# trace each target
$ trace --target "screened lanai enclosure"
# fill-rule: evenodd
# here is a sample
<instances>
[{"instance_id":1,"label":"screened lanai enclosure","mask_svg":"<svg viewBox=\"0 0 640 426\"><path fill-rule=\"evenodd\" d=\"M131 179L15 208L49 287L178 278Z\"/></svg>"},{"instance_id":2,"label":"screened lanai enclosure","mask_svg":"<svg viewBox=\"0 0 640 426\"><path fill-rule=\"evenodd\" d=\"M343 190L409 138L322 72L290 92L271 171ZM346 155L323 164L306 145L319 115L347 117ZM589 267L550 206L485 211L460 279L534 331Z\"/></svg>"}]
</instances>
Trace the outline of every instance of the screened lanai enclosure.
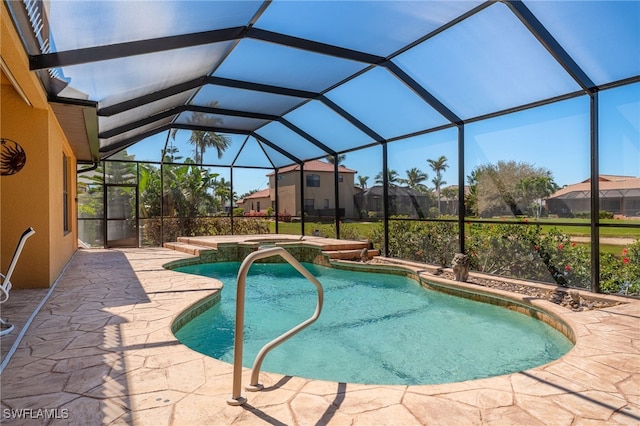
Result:
<instances>
[{"instance_id":1,"label":"screened lanai enclosure","mask_svg":"<svg viewBox=\"0 0 640 426\"><path fill-rule=\"evenodd\" d=\"M180 236L258 233L291 233L371 241L384 255L448 266L455 252L467 253L473 270L596 291L634 295L640 292L640 13L639 1L12 1L8 3L34 72L39 76L65 132L88 146L78 170L80 241L87 246L159 246Z\"/></svg>"}]
</instances>

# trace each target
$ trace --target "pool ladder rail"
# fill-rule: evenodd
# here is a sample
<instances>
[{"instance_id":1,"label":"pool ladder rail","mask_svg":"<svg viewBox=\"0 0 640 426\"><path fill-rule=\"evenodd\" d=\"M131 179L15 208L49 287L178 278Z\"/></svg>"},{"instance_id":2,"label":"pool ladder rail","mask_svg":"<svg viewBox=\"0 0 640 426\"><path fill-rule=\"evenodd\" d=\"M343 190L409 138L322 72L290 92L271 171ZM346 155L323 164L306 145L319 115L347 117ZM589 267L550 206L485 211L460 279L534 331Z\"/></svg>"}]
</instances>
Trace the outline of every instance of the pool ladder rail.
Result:
<instances>
[{"instance_id":1,"label":"pool ladder rail","mask_svg":"<svg viewBox=\"0 0 640 426\"><path fill-rule=\"evenodd\" d=\"M257 260L278 255L283 258L316 287L318 298L315 311L311 317L264 345L258 353L253 364L250 385L244 388L248 391L259 391L265 387L258 383L260 369L263 361L268 352L317 320L322 310L324 292L321 284L301 263L282 247L272 247L270 248L262 248L248 255L241 264L238 274L237 283L236 315L235 328L233 376L233 383L232 396L227 401L229 405L243 405L247 400L241 395L242 379L242 360L246 279L250 266Z\"/></svg>"}]
</instances>

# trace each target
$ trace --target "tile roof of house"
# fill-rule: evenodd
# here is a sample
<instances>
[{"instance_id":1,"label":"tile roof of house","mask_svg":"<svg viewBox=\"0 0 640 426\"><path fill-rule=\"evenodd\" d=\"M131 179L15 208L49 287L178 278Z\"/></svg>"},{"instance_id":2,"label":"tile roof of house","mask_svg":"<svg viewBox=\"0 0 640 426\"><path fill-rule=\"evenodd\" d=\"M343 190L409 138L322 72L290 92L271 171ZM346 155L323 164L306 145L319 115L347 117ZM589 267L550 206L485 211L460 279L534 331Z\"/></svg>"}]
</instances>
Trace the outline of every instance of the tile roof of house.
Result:
<instances>
[{"instance_id":1,"label":"tile roof of house","mask_svg":"<svg viewBox=\"0 0 640 426\"><path fill-rule=\"evenodd\" d=\"M640 190L640 177L607 175L600 175L598 185L601 192L607 191L636 190ZM562 198L567 196L568 194L576 192L589 193L591 190L591 179L587 179L583 181L575 184L568 185L554 193L548 198Z\"/></svg>"},{"instance_id":2,"label":"tile roof of house","mask_svg":"<svg viewBox=\"0 0 640 426\"><path fill-rule=\"evenodd\" d=\"M258 191L246 196L241 199L237 200L238 203L242 203L248 199L262 198L269 197L270 195L270 189L269 188L262 190Z\"/></svg>"},{"instance_id":3,"label":"tile roof of house","mask_svg":"<svg viewBox=\"0 0 640 426\"><path fill-rule=\"evenodd\" d=\"M318 160L312 160L304 163L304 171L327 172L334 172L334 165L330 163ZM289 166L279 169L279 174L285 173L293 171L299 171L301 167L297 164ZM339 165L338 170L339 173L357 173L357 171L347 168L343 166ZM273 172L266 176L270 176L274 174Z\"/></svg>"}]
</instances>

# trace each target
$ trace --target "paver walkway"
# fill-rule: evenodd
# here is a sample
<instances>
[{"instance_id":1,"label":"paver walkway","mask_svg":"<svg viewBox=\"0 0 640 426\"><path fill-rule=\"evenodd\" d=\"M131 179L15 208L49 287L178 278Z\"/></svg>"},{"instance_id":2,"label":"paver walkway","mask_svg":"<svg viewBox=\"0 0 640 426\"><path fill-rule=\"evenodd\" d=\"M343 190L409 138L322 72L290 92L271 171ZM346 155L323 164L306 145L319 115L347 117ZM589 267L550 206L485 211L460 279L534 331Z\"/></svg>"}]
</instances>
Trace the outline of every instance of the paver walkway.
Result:
<instances>
[{"instance_id":1,"label":"paver walkway","mask_svg":"<svg viewBox=\"0 0 640 426\"><path fill-rule=\"evenodd\" d=\"M577 346L559 361L527 371L493 378L449 384L424 386L375 386L327 382L263 373L260 380L267 386L263 392L247 393L248 403L237 408L226 404L231 392L231 366L195 352L178 343L169 328L172 321L180 311L221 287L216 280L164 270L160 265L187 255L166 249L135 249L127 250L79 250L33 322L0 377L2 424L147 425L327 425L596 425L640 425L640 301L600 310L576 313L567 311L562 315L578 335ZM34 296L45 295L46 291L14 291L9 302L3 304L2 316L23 322L25 306L38 304ZM12 337L1 339L3 360L21 327L19 323ZM427 354L415 362L429 362ZM44 420L49 415L59 419Z\"/></svg>"}]
</instances>

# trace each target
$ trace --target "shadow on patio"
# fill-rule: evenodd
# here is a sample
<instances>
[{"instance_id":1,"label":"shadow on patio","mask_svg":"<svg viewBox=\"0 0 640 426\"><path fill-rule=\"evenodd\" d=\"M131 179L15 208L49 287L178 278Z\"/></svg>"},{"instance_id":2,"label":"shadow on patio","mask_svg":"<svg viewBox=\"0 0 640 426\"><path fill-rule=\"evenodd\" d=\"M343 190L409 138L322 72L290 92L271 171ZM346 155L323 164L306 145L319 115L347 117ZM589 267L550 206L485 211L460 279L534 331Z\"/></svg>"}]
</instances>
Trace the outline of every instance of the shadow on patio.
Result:
<instances>
[{"instance_id":1,"label":"shadow on patio","mask_svg":"<svg viewBox=\"0 0 640 426\"><path fill-rule=\"evenodd\" d=\"M580 423L637 424L640 417L638 386L640 375L640 333L636 320L640 314L640 302L629 299L629 303L606 309L563 314L579 336L576 347L560 360L520 373L465 382L422 386L389 386L334 383L268 373L260 374L267 391L247 394L249 401L242 407L230 407L232 365L202 355L178 343L169 326L179 313L221 287L217 280L165 270L162 264L189 256L172 250L156 248L121 250L80 250L73 258L2 373L2 424L131 424L142 425L315 424L515 424L568 425ZM13 321L23 317L27 306L35 307L46 291L15 291L1 314ZM11 339L2 338L2 356L6 356ZM67 417L49 422L45 416ZM249 370L245 370L243 383L248 383ZM427 354L417 362L428 362ZM20 323L13 334L21 332Z\"/></svg>"}]
</instances>

